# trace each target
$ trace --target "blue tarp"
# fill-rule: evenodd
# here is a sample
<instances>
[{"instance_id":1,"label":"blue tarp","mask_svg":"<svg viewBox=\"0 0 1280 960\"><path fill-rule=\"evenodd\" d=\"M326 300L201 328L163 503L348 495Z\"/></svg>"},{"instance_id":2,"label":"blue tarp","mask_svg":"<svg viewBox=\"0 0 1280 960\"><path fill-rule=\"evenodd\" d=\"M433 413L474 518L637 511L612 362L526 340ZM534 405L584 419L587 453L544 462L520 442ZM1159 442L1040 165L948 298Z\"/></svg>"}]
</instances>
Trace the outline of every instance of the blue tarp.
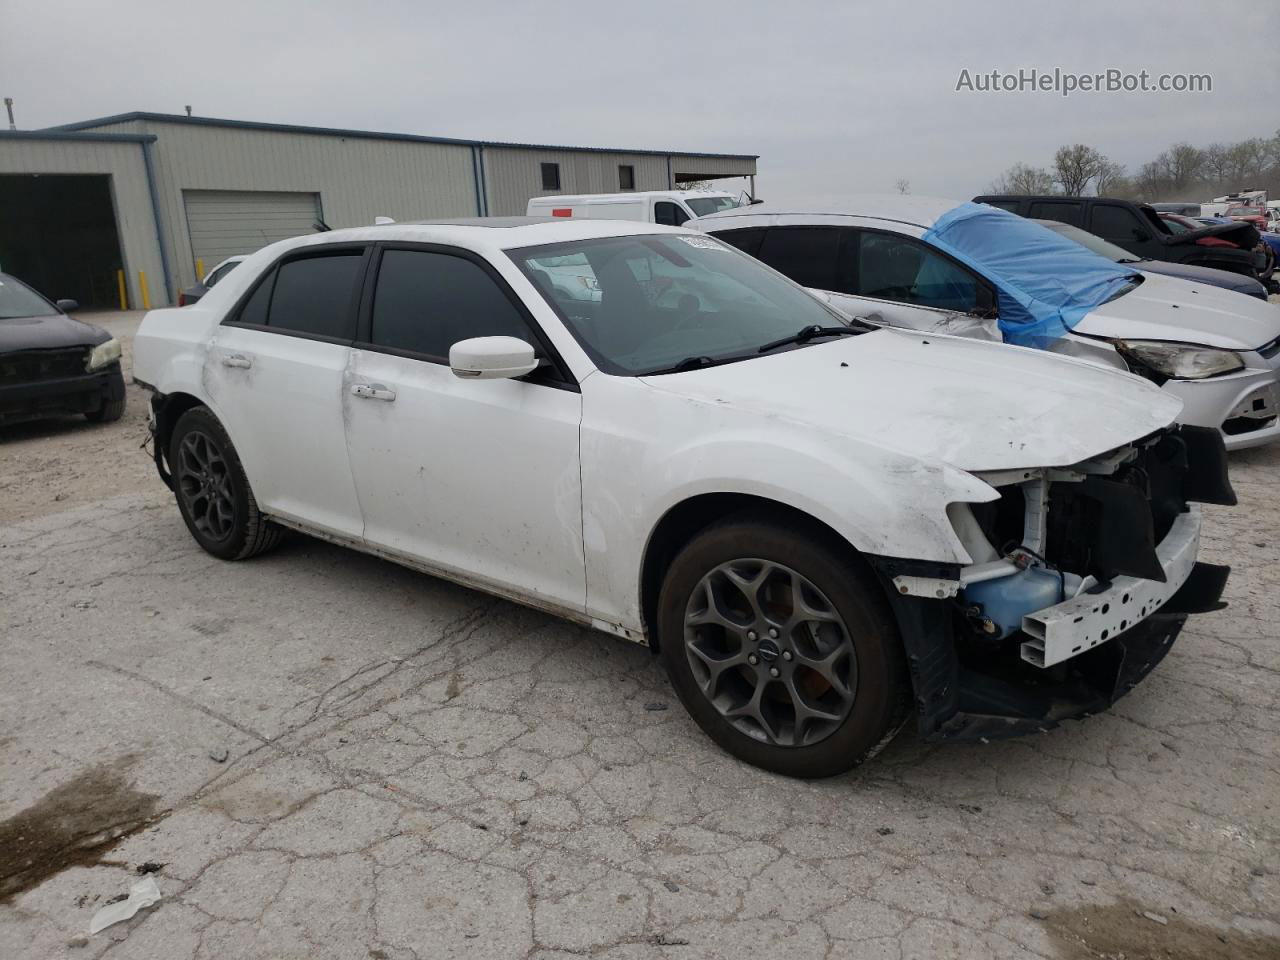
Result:
<instances>
[{"instance_id":1,"label":"blue tarp","mask_svg":"<svg viewBox=\"0 0 1280 960\"><path fill-rule=\"evenodd\" d=\"M1069 332L1086 314L1116 294L1126 282L1141 276L1134 269L1117 264L1030 220L996 207L969 202L954 208L939 218L923 239L981 273L996 285L998 300L998 323L1005 342L1039 348Z\"/></svg>"}]
</instances>

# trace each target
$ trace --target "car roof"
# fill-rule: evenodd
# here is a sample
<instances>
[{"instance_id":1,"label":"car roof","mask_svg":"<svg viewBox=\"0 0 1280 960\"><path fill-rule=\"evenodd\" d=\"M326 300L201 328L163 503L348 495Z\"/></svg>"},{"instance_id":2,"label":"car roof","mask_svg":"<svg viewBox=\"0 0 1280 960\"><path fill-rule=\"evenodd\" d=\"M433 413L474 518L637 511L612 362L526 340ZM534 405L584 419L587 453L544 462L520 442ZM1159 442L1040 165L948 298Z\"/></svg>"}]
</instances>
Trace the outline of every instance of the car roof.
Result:
<instances>
[{"instance_id":1,"label":"car roof","mask_svg":"<svg viewBox=\"0 0 1280 960\"><path fill-rule=\"evenodd\" d=\"M611 193L573 194L559 194L532 198L533 201L552 205L563 202L580 202L598 199L605 200L614 200L662 198L734 197L738 194L715 190L689 190L669 189L667 190L639 191L626 191Z\"/></svg>"},{"instance_id":2,"label":"car roof","mask_svg":"<svg viewBox=\"0 0 1280 960\"><path fill-rule=\"evenodd\" d=\"M508 249L584 239L663 233L690 234L689 230L639 221L514 216L508 217L442 219L394 223L336 229L280 241L269 249L280 251L297 247L356 242L413 242L451 244L477 249Z\"/></svg>"},{"instance_id":3,"label":"car roof","mask_svg":"<svg viewBox=\"0 0 1280 960\"><path fill-rule=\"evenodd\" d=\"M722 221L731 220L735 217L776 216L827 218L833 216L848 216L879 219L930 227L947 212L961 205L962 201L931 197L889 194L869 194L851 196L823 204L800 204L766 203L730 209L698 218L698 223L722 225Z\"/></svg>"}]
</instances>

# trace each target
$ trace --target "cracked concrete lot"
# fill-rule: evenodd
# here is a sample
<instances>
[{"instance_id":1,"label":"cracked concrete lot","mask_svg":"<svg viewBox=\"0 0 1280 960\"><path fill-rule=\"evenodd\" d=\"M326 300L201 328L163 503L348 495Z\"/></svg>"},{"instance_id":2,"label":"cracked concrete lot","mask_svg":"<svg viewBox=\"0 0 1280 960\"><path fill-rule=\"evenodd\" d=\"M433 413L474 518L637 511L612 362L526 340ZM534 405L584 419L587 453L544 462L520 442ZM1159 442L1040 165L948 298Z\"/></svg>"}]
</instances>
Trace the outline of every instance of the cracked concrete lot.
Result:
<instances>
[{"instance_id":1,"label":"cracked concrete lot","mask_svg":"<svg viewBox=\"0 0 1280 960\"><path fill-rule=\"evenodd\" d=\"M840 779L805 783L768 775L724 756L690 722L646 650L374 559L297 536L261 560L225 564L199 551L142 451L144 396L131 387L129 415L106 428L69 420L8 429L0 438L0 958L261 958L740 958L1280 957L1280 566L1279 447L1232 457L1239 508L1209 510L1204 557L1234 565L1227 611L1194 619L1162 666L1110 712L1028 740L959 746L925 746L908 729L874 762ZM90 916L137 880L145 863L164 898L129 921L88 937ZM111 321L126 336L136 319Z\"/></svg>"}]
</instances>

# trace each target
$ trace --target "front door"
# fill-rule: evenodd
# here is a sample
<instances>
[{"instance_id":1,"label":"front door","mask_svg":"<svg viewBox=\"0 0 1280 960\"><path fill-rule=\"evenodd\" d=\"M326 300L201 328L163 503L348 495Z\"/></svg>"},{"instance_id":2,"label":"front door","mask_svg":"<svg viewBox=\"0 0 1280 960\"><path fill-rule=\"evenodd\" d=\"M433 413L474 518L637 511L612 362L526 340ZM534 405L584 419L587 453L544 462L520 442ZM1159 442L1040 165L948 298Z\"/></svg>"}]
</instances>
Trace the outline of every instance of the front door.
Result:
<instances>
[{"instance_id":1,"label":"front door","mask_svg":"<svg viewBox=\"0 0 1280 960\"><path fill-rule=\"evenodd\" d=\"M268 271L241 306L217 329L209 352L204 380L212 404L235 445L261 508L269 514L294 519L346 536L360 536L362 521L347 457L342 405L343 378L354 337L357 300L367 250L359 246L326 248L321 253L296 253Z\"/></svg>"},{"instance_id":2,"label":"front door","mask_svg":"<svg viewBox=\"0 0 1280 960\"><path fill-rule=\"evenodd\" d=\"M477 584L564 611L582 613L585 607L579 456L581 396L573 382L552 363L520 380L466 380L455 377L448 364L449 349L456 341L479 336L516 336L546 351L533 322L512 292L481 258L449 247L389 246L381 250L345 395L348 450L364 519L364 538L370 543Z\"/></svg>"}]
</instances>

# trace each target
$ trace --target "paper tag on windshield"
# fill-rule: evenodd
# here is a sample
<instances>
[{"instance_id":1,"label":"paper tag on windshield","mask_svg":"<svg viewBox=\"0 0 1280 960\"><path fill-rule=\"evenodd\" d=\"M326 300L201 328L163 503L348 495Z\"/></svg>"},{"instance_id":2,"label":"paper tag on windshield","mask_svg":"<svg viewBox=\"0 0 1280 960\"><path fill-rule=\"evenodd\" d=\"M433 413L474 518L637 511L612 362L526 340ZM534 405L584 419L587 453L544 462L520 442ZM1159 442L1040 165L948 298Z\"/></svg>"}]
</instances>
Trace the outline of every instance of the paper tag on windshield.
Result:
<instances>
[{"instance_id":1,"label":"paper tag on windshield","mask_svg":"<svg viewBox=\"0 0 1280 960\"><path fill-rule=\"evenodd\" d=\"M678 239L691 246L702 249L718 250L723 251L726 249L722 244L708 237L698 236L679 236Z\"/></svg>"}]
</instances>

